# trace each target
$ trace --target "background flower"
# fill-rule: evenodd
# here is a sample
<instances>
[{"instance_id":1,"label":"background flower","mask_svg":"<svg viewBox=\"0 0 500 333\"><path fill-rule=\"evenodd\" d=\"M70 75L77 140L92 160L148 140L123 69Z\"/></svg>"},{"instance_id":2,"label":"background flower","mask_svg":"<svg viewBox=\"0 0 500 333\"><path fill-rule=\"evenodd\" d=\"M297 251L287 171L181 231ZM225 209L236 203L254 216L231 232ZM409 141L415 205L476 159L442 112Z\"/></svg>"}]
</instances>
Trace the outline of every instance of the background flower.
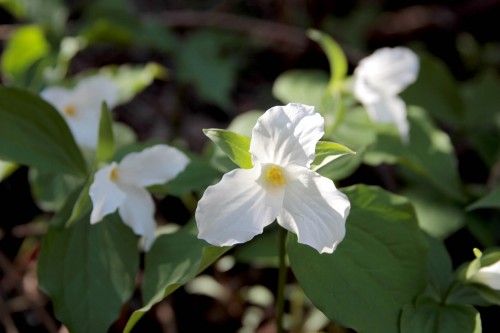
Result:
<instances>
[{"instance_id":1,"label":"background flower","mask_svg":"<svg viewBox=\"0 0 500 333\"><path fill-rule=\"evenodd\" d=\"M81 80L74 88L70 89L62 87L51 87L47 88L41 92L41 96L53 105L60 113L66 121L75 139L78 144L87 148L93 149L97 146L98 132L102 102L105 101L110 109L116 105L118 97L118 89L113 81L105 77L99 76L93 76Z\"/></svg>"},{"instance_id":2,"label":"background flower","mask_svg":"<svg viewBox=\"0 0 500 333\"><path fill-rule=\"evenodd\" d=\"M416 80L419 69L419 60L415 53L409 49L404 47L396 47L394 48L383 48L376 51L371 55L361 60L354 73L353 90L355 96L365 107L371 119L376 122L387 123L391 123L396 126L401 137L404 142L408 142L409 128L406 116L406 106L403 100L397 95Z\"/></svg>"}]
</instances>

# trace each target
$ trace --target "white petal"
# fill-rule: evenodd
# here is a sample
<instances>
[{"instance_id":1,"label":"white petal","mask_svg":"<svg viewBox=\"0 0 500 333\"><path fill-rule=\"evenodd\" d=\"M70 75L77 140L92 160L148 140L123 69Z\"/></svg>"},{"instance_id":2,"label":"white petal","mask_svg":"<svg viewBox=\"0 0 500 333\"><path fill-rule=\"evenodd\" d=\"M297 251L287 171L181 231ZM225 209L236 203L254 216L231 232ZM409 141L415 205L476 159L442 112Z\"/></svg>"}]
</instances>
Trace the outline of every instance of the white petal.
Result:
<instances>
[{"instance_id":1,"label":"white petal","mask_svg":"<svg viewBox=\"0 0 500 333\"><path fill-rule=\"evenodd\" d=\"M95 175L93 183L90 187L89 192L93 205L90 222L93 224L98 222L106 215L114 212L125 199L125 194L110 177L111 171L116 166L116 162L110 165L100 169Z\"/></svg>"},{"instance_id":2,"label":"white petal","mask_svg":"<svg viewBox=\"0 0 500 333\"><path fill-rule=\"evenodd\" d=\"M119 94L117 85L109 78L102 76L91 76L80 81L74 89L75 95L75 102L78 106L92 110L100 115L101 106L103 101L106 101L108 108L111 109L117 104Z\"/></svg>"},{"instance_id":3,"label":"white petal","mask_svg":"<svg viewBox=\"0 0 500 333\"><path fill-rule=\"evenodd\" d=\"M144 187L156 184L162 184L175 177L182 171L183 171L189 162L189 160L184 153L173 147L165 145L156 145L139 152L129 154L119 163L120 173L119 175L121 183L132 184L138 186Z\"/></svg>"},{"instance_id":4,"label":"white petal","mask_svg":"<svg viewBox=\"0 0 500 333\"><path fill-rule=\"evenodd\" d=\"M415 81L419 70L419 61L417 55L409 49L404 47L397 47L395 48L387 48L379 49L370 56L361 60L354 73L354 93L357 99L364 103L369 103L373 102L374 95L380 94L397 95L409 85Z\"/></svg>"},{"instance_id":5,"label":"white petal","mask_svg":"<svg viewBox=\"0 0 500 333\"><path fill-rule=\"evenodd\" d=\"M290 179L286 185L283 209L280 213L277 220L279 224L288 230L297 234L299 243L307 244L321 253L332 253L345 236L345 222L350 210L350 203L348 199L342 192L338 191L332 181L306 168L298 167L286 168Z\"/></svg>"},{"instance_id":6,"label":"white petal","mask_svg":"<svg viewBox=\"0 0 500 333\"><path fill-rule=\"evenodd\" d=\"M238 243L243 243L263 232L263 228L272 223L277 216L282 205L283 195L282 189L274 191L267 189L259 183L260 167L257 166L251 169L237 169L225 174L219 183L208 187L198 204L195 214L199 232L198 237L214 245L221 246L228 246Z\"/></svg>"},{"instance_id":7,"label":"white petal","mask_svg":"<svg viewBox=\"0 0 500 333\"><path fill-rule=\"evenodd\" d=\"M494 264L480 268L479 270L471 279L475 282L481 283L491 288L496 290L500 290L500 261L494 262Z\"/></svg>"},{"instance_id":8,"label":"white petal","mask_svg":"<svg viewBox=\"0 0 500 333\"><path fill-rule=\"evenodd\" d=\"M71 104L73 97L73 93L71 90L61 87L50 87L43 90L40 94L40 96L51 104L61 113L68 104Z\"/></svg>"},{"instance_id":9,"label":"white petal","mask_svg":"<svg viewBox=\"0 0 500 333\"><path fill-rule=\"evenodd\" d=\"M310 163L314 160L316 143L324 135L324 121L320 114L314 112L314 107L298 104L291 104L284 106L277 106L270 109L263 114L258 120L252 132L252 136L250 150L254 164L272 163L283 166L286 165L299 165L309 167Z\"/></svg>"},{"instance_id":10,"label":"white petal","mask_svg":"<svg viewBox=\"0 0 500 333\"><path fill-rule=\"evenodd\" d=\"M364 105L366 108L371 119L376 122L385 123L390 123L395 125L404 143L408 143L409 137L409 126L407 116L406 106L403 100L397 96L380 96L380 99L373 103Z\"/></svg>"},{"instance_id":11,"label":"white petal","mask_svg":"<svg viewBox=\"0 0 500 333\"><path fill-rule=\"evenodd\" d=\"M93 112L89 112L85 109L78 109L76 114L73 116L69 116L63 115L77 143L82 146L89 148L93 150L97 147L98 135L98 131L100 118L100 114Z\"/></svg>"},{"instance_id":12,"label":"white petal","mask_svg":"<svg viewBox=\"0 0 500 333\"><path fill-rule=\"evenodd\" d=\"M150 194L144 188L133 186L122 186L126 194L126 198L119 207L119 213L124 223L132 228L135 234L145 237L145 249L148 250L154 241L156 223L154 218L155 210L155 204Z\"/></svg>"}]
</instances>

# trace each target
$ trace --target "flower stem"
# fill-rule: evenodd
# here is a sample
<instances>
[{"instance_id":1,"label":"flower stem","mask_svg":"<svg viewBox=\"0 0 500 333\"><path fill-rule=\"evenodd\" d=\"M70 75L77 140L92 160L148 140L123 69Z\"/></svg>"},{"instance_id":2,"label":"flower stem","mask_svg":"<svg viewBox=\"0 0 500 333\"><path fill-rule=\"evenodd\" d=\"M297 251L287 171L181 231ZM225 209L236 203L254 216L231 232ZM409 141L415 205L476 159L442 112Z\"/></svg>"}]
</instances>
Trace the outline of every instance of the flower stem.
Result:
<instances>
[{"instance_id":1,"label":"flower stem","mask_svg":"<svg viewBox=\"0 0 500 333\"><path fill-rule=\"evenodd\" d=\"M286 277L287 269L285 260L286 258L286 244L287 230L283 228L280 228L279 237L279 266L278 285L276 305L276 329L277 333L284 333L283 325L284 303L285 303L284 292L286 281Z\"/></svg>"}]
</instances>

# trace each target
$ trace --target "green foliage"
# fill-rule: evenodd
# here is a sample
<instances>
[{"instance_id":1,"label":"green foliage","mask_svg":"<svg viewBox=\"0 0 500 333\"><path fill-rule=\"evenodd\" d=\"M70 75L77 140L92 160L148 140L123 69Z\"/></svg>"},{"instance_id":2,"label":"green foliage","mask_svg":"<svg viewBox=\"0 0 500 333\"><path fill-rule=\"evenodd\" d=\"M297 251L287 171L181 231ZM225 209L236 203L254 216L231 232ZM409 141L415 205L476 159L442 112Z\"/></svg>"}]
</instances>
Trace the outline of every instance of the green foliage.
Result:
<instances>
[{"instance_id":1,"label":"green foliage","mask_svg":"<svg viewBox=\"0 0 500 333\"><path fill-rule=\"evenodd\" d=\"M106 162L110 160L114 154L115 150L115 146L111 115L105 102L102 103L100 122L99 121L98 143L96 153L96 163Z\"/></svg>"},{"instance_id":2,"label":"green foliage","mask_svg":"<svg viewBox=\"0 0 500 333\"><path fill-rule=\"evenodd\" d=\"M168 234L159 236L146 256L145 261L145 266L143 290L143 302L145 305L140 309L135 311L130 318L124 331L126 333L130 332L133 327L142 316L155 304L159 302L178 288L192 279L225 253L231 247L220 247L210 246L204 241L198 239L193 233L197 231L192 223L173 234Z\"/></svg>"},{"instance_id":3,"label":"green foliage","mask_svg":"<svg viewBox=\"0 0 500 333\"><path fill-rule=\"evenodd\" d=\"M10 38L4 51L1 58L1 67L3 79L12 85L23 87L29 86L36 79L37 66L40 66L40 61L50 53L50 46L41 27L36 25L27 25L17 29Z\"/></svg>"},{"instance_id":4,"label":"green foliage","mask_svg":"<svg viewBox=\"0 0 500 333\"><path fill-rule=\"evenodd\" d=\"M467 210L472 210L484 208L493 208L500 209L500 186L498 186L495 188L489 193L473 203L467 207Z\"/></svg>"},{"instance_id":5,"label":"green foliage","mask_svg":"<svg viewBox=\"0 0 500 333\"><path fill-rule=\"evenodd\" d=\"M241 168L252 168L252 161L251 156L249 151L250 147L250 138L230 131L217 129L204 129L204 134L208 137L220 148L224 151L229 158Z\"/></svg>"},{"instance_id":6,"label":"green foliage","mask_svg":"<svg viewBox=\"0 0 500 333\"><path fill-rule=\"evenodd\" d=\"M66 173L82 176L87 174L86 164L64 120L53 107L38 97L22 90L11 88L0 87L0 158L36 167L43 171Z\"/></svg>"},{"instance_id":7,"label":"green foliage","mask_svg":"<svg viewBox=\"0 0 500 333\"><path fill-rule=\"evenodd\" d=\"M137 238L133 233L130 228L126 227L116 214L105 217L99 224L93 225L89 224L90 214L90 206L85 210L75 222L69 225L55 226L51 227L44 238L39 258L38 267L40 286L52 299L57 317L64 322L71 332L105 332L119 314L121 306L132 294L135 284L135 276L139 263L139 259L137 251ZM63 208L62 215L55 218L62 220L68 220L75 199L70 197L68 201L69 207Z\"/></svg>"},{"instance_id":8,"label":"green foliage","mask_svg":"<svg viewBox=\"0 0 500 333\"><path fill-rule=\"evenodd\" d=\"M284 103L300 103L313 106L319 106L326 92L328 85L328 76L325 72L317 70L291 70L281 74L275 81L272 90L274 97L275 97Z\"/></svg>"},{"instance_id":9,"label":"green foliage","mask_svg":"<svg viewBox=\"0 0 500 333\"><path fill-rule=\"evenodd\" d=\"M405 198L388 193L378 188L359 185L344 190L351 202L352 208L346 224L346 236L334 253L321 255L309 247L297 243L294 234L288 243L288 247L290 263L296 277L309 299L330 319L361 332L399 332L399 319L402 308L413 300L423 289L425 285L427 268L427 246L420 233L412 207Z\"/></svg>"}]
</instances>

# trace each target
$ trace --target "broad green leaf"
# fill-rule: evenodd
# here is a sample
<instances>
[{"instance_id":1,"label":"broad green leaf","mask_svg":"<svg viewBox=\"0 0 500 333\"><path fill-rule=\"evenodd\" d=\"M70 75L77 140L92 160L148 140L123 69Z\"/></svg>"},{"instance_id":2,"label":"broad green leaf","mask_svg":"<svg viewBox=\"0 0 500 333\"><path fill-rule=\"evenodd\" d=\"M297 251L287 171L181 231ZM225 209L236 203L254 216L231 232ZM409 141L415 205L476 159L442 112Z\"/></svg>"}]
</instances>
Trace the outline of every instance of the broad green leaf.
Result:
<instances>
[{"instance_id":1,"label":"broad green leaf","mask_svg":"<svg viewBox=\"0 0 500 333\"><path fill-rule=\"evenodd\" d=\"M328 76L325 72L317 70L291 70L281 74L274 82L272 90L274 97L284 103L300 103L313 106L319 106L322 102L324 96L328 85Z\"/></svg>"},{"instance_id":2,"label":"broad green leaf","mask_svg":"<svg viewBox=\"0 0 500 333\"><path fill-rule=\"evenodd\" d=\"M309 29L307 32L308 37L313 40L320 44L328 59L330 67L330 73L329 89L332 90L338 89L345 79L348 69L348 65L346 57L342 49L334 39L327 34L317 30Z\"/></svg>"},{"instance_id":3,"label":"broad green leaf","mask_svg":"<svg viewBox=\"0 0 500 333\"><path fill-rule=\"evenodd\" d=\"M413 301L414 297L424 290L427 274L427 245L421 234L414 212L408 200L375 187L357 185L343 190L351 202L351 211L346 223L346 236L333 254L320 254L310 247L297 243L295 235L291 235L288 245L288 250L291 267L299 283L308 297L326 316L342 325L360 332L379 333L399 333L399 319L403 306Z\"/></svg>"},{"instance_id":4,"label":"broad green leaf","mask_svg":"<svg viewBox=\"0 0 500 333\"><path fill-rule=\"evenodd\" d=\"M209 138L220 148L224 151L229 158L241 168L252 168L252 162L251 155L249 151L250 147L250 138L227 130L215 129L203 129L205 135Z\"/></svg>"},{"instance_id":5,"label":"broad green leaf","mask_svg":"<svg viewBox=\"0 0 500 333\"><path fill-rule=\"evenodd\" d=\"M341 144L332 142L324 141L319 141L316 146L316 151L315 160L311 164L311 170L317 170L327 165L339 157L349 154L356 154L355 152Z\"/></svg>"},{"instance_id":6,"label":"broad green leaf","mask_svg":"<svg viewBox=\"0 0 500 333\"><path fill-rule=\"evenodd\" d=\"M23 86L27 87L29 83L29 71L36 63L49 54L50 50L50 46L41 27L34 25L27 25L19 28L13 33L2 55L1 62L1 69L4 80L18 86Z\"/></svg>"},{"instance_id":7,"label":"broad green leaf","mask_svg":"<svg viewBox=\"0 0 500 333\"><path fill-rule=\"evenodd\" d=\"M29 170L29 177L32 194L38 206L42 209L49 212L52 211L57 211L62 207L66 200L69 192L77 188L81 183L81 179L75 177L71 175L61 174L48 171L43 171L33 168Z\"/></svg>"},{"instance_id":8,"label":"broad green leaf","mask_svg":"<svg viewBox=\"0 0 500 333\"><path fill-rule=\"evenodd\" d=\"M245 263L260 268L272 267L277 268L279 265L279 251L278 247L279 237L278 231L282 227L275 225L267 227L264 233L258 235L249 242L242 244L235 248L234 252L234 256L237 261L241 263Z\"/></svg>"},{"instance_id":9,"label":"broad green leaf","mask_svg":"<svg viewBox=\"0 0 500 333\"><path fill-rule=\"evenodd\" d=\"M90 225L90 206L87 211L80 215L78 220L66 227L51 227L44 238L38 262L38 271L40 286L52 299L56 315L71 332L79 333L86 332L106 332L111 323L119 316L121 307L132 295L135 284L135 277L139 264L139 258L137 248L137 238L129 228L118 218L117 214L107 216L99 223L95 225ZM66 214L70 211L65 209Z\"/></svg>"},{"instance_id":10,"label":"broad green leaf","mask_svg":"<svg viewBox=\"0 0 500 333\"><path fill-rule=\"evenodd\" d=\"M158 237L152 247L146 255L143 288L143 302L145 305L140 309L135 311L130 318L125 328L124 333L130 332L139 319L155 304L159 302L181 286L191 280L224 254L231 247L220 247L210 246L204 241L198 239L194 233L197 229L193 227L193 223L173 234L162 235Z\"/></svg>"},{"instance_id":11,"label":"broad green leaf","mask_svg":"<svg viewBox=\"0 0 500 333\"><path fill-rule=\"evenodd\" d=\"M38 97L20 89L0 87L0 158L35 167L41 170L62 173L70 173L81 176L87 173L86 163L65 121L53 107Z\"/></svg>"},{"instance_id":12,"label":"broad green leaf","mask_svg":"<svg viewBox=\"0 0 500 333\"><path fill-rule=\"evenodd\" d=\"M482 331L481 326L480 314L470 305L444 304L440 304L429 298L422 297L417 300L416 305L407 305L403 310L401 321L401 333L453 333L457 332L464 333L479 333Z\"/></svg>"},{"instance_id":13,"label":"broad green leaf","mask_svg":"<svg viewBox=\"0 0 500 333\"><path fill-rule=\"evenodd\" d=\"M500 209L500 186L498 186L495 188L489 193L480 199L476 201L467 207L467 211L483 208L493 208Z\"/></svg>"},{"instance_id":14,"label":"broad green leaf","mask_svg":"<svg viewBox=\"0 0 500 333\"><path fill-rule=\"evenodd\" d=\"M99 121L99 126L98 143L96 153L96 164L109 161L112 157L115 151L114 135L113 131L111 115L105 102L102 103L100 122Z\"/></svg>"},{"instance_id":15,"label":"broad green leaf","mask_svg":"<svg viewBox=\"0 0 500 333\"><path fill-rule=\"evenodd\" d=\"M420 69L417 81L404 90L401 95L408 104L420 106L428 111L433 118L453 126L460 126L463 120L464 106L456 82L450 73L445 64L438 59L430 56L420 55Z\"/></svg>"}]
</instances>

